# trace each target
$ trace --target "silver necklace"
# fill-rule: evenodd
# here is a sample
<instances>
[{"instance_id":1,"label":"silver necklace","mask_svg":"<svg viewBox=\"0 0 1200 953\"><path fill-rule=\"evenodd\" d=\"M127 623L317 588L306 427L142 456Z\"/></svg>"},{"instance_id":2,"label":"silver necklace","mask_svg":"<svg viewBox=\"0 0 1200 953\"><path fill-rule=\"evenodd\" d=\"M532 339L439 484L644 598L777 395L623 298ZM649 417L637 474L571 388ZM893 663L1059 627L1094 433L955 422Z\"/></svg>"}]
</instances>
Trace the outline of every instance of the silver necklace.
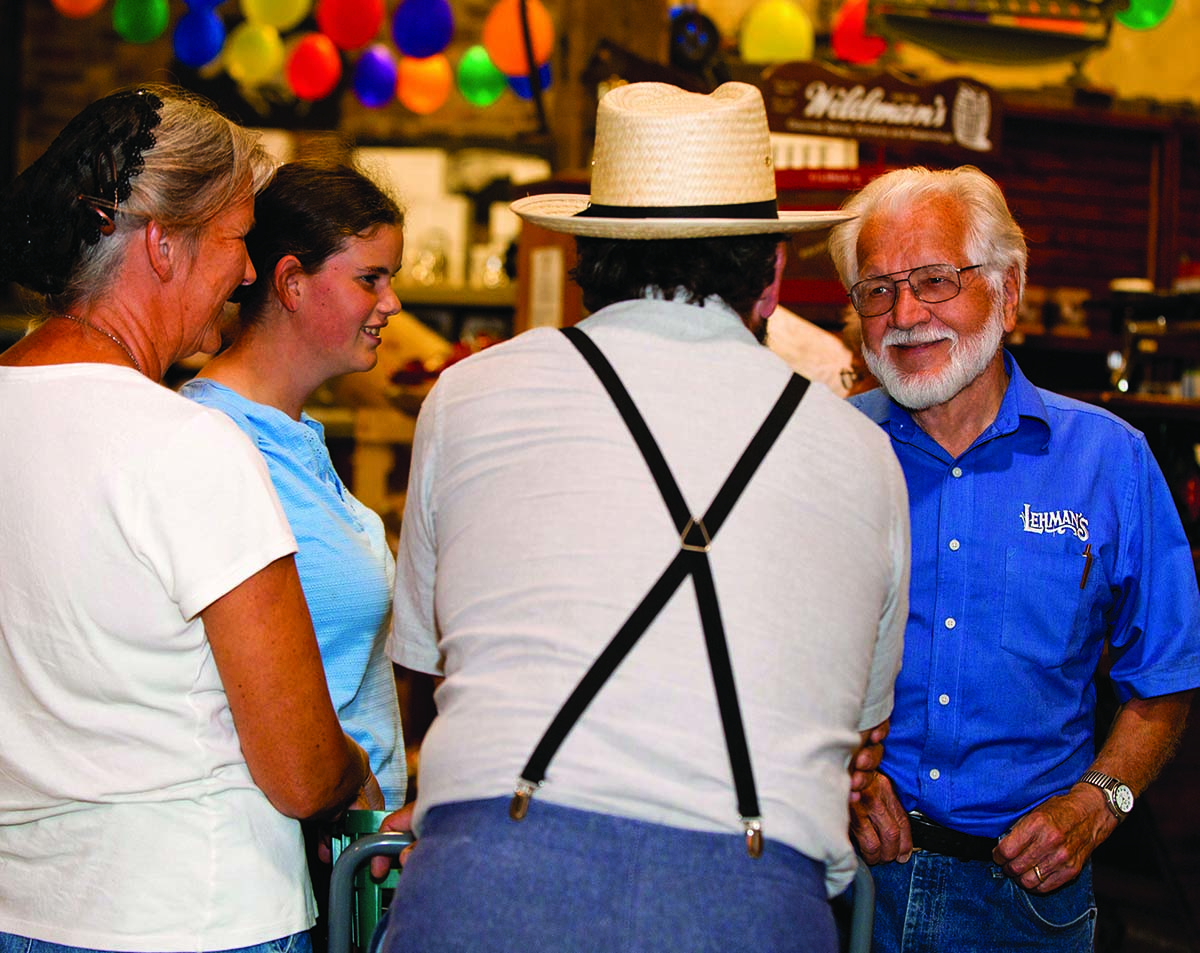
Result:
<instances>
[{"instance_id":1,"label":"silver necklace","mask_svg":"<svg viewBox=\"0 0 1200 953\"><path fill-rule=\"evenodd\" d=\"M69 313L64 313L58 316L98 332L107 337L120 347L133 363L139 373L143 373L143 369L139 360L125 342L115 335L83 318Z\"/></svg>"}]
</instances>

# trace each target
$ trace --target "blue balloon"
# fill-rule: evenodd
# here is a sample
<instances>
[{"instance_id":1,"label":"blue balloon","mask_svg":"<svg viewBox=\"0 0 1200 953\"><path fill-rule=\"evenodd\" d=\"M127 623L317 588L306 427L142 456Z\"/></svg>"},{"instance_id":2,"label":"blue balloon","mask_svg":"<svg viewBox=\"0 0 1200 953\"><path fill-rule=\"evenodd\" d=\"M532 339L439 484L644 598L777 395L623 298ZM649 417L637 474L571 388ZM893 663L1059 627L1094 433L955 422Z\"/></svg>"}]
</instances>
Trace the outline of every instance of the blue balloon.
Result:
<instances>
[{"instance_id":1,"label":"blue balloon","mask_svg":"<svg viewBox=\"0 0 1200 953\"><path fill-rule=\"evenodd\" d=\"M392 27L393 37L397 47L404 55L417 59L427 58L442 52L448 45L454 34L454 17L448 0L402 0L393 16Z\"/></svg>"},{"instance_id":2,"label":"blue balloon","mask_svg":"<svg viewBox=\"0 0 1200 953\"><path fill-rule=\"evenodd\" d=\"M397 77L397 64L387 47L381 44L375 44L367 49L358 60L354 71L353 86L357 97L363 105L372 108L377 108L388 104L395 96Z\"/></svg>"},{"instance_id":3,"label":"blue balloon","mask_svg":"<svg viewBox=\"0 0 1200 953\"><path fill-rule=\"evenodd\" d=\"M508 84L515 94L522 99L529 100L533 98L532 86L529 77L524 75L507 77ZM550 87L552 80L550 64L548 61L540 67L538 73L539 86L544 91Z\"/></svg>"},{"instance_id":4,"label":"blue balloon","mask_svg":"<svg viewBox=\"0 0 1200 953\"><path fill-rule=\"evenodd\" d=\"M173 47L176 58L187 66L198 69L213 61L220 54L226 40L226 30L222 19L212 8L196 7L183 14L177 22L173 35Z\"/></svg>"}]
</instances>

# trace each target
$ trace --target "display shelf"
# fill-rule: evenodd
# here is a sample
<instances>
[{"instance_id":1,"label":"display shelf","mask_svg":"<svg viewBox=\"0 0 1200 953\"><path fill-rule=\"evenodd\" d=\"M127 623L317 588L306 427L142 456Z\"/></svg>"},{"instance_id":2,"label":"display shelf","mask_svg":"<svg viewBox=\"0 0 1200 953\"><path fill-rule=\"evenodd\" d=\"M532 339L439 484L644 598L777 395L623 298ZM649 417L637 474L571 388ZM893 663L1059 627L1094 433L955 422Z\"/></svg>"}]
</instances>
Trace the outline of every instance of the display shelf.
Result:
<instances>
[{"instance_id":1,"label":"display shelf","mask_svg":"<svg viewBox=\"0 0 1200 953\"><path fill-rule=\"evenodd\" d=\"M394 286L402 307L446 339L452 341L471 338L481 333L497 338L507 338L513 334L517 295L515 284L492 288L438 285L428 286L403 284L398 282Z\"/></svg>"},{"instance_id":2,"label":"display shelf","mask_svg":"<svg viewBox=\"0 0 1200 953\"><path fill-rule=\"evenodd\" d=\"M485 308L503 309L516 307L516 289L512 284L492 289L461 286L433 285L429 286L395 283L394 288L404 307Z\"/></svg>"}]
</instances>

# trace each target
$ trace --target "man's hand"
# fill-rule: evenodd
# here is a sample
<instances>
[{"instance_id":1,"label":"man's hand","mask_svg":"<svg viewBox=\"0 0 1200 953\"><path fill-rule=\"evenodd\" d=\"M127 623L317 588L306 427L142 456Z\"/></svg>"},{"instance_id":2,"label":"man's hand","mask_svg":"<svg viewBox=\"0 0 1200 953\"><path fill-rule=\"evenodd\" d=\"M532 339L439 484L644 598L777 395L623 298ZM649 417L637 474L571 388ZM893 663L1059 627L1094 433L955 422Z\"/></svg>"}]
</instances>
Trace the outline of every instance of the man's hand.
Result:
<instances>
[{"instance_id":1,"label":"man's hand","mask_svg":"<svg viewBox=\"0 0 1200 953\"><path fill-rule=\"evenodd\" d=\"M860 793L880 766L884 752L883 743L890 729L890 721L886 720L868 731L861 732L861 745L851 762L850 802L854 803L860 800Z\"/></svg>"},{"instance_id":2,"label":"man's hand","mask_svg":"<svg viewBox=\"0 0 1200 953\"><path fill-rule=\"evenodd\" d=\"M411 831L415 800L385 817L379 828L379 832L401 832L406 833ZM392 858L380 854L371 858L370 867L371 876L377 880L381 880L386 877L391 867ZM403 849L398 859L399 865L402 868L412 845Z\"/></svg>"},{"instance_id":3,"label":"man's hand","mask_svg":"<svg viewBox=\"0 0 1200 953\"><path fill-rule=\"evenodd\" d=\"M877 771L872 771L862 789L858 790L859 797L851 803L851 833L858 845L859 852L869 865L897 860L902 863L909 861L913 848L911 831L908 818L888 778Z\"/></svg>"},{"instance_id":4,"label":"man's hand","mask_svg":"<svg viewBox=\"0 0 1200 953\"><path fill-rule=\"evenodd\" d=\"M1115 829L1118 822L1106 806L1103 793L1093 785L1078 782L1067 794L1050 798L1021 818L999 842L992 856L1006 874L1031 892L1048 893L1075 878L1093 852Z\"/></svg>"}]
</instances>

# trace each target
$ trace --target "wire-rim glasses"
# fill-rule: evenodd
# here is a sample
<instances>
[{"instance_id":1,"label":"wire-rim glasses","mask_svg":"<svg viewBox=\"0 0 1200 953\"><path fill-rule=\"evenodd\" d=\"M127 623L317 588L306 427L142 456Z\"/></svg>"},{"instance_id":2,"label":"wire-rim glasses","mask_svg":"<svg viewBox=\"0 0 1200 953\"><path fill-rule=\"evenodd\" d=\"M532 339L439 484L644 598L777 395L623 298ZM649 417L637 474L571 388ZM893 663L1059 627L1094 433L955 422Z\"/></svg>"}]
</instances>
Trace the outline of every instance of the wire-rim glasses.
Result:
<instances>
[{"instance_id":1,"label":"wire-rim glasses","mask_svg":"<svg viewBox=\"0 0 1200 953\"><path fill-rule=\"evenodd\" d=\"M916 300L927 304L940 303L953 299L962 291L960 275L964 272L983 267L980 263L958 268L946 263L937 263L864 279L851 286L849 294L852 305L861 317L867 318L883 315L894 307L899 293L898 286L901 282L907 283ZM898 274L907 277L897 278Z\"/></svg>"}]
</instances>

